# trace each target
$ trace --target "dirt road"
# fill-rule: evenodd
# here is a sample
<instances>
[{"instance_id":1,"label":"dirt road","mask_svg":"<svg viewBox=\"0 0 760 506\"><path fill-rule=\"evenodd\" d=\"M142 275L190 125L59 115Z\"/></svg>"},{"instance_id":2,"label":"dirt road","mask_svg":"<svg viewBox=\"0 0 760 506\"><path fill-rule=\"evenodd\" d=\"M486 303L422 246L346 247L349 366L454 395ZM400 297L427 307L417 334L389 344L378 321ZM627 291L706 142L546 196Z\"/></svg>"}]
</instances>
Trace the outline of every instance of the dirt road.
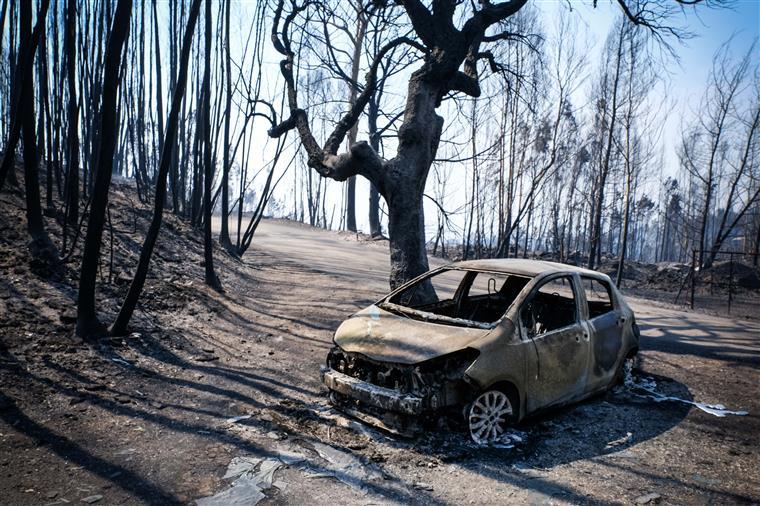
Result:
<instances>
[{"instance_id":1,"label":"dirt road","mask_svg":"<svg viewBox=\"0 0 760 506\"><path fill-rule=\"evenodd\" d=\"M8 344L0 353L0 504L61 504L85 500L103 504L215 503L204 498L227 492L215 504L227 504L236 494L263 495L262 504L336 504L419 503L423 504L596 503L757 503L760 499L760 424L757 386L760 382L760 325L633 302L643 333L643 370L664 394L750 411L750 416L718 418L685 404L646 400L621 390L521 424L523 441L511 449L478 447L443 427L414 440L393 439L341 417L329 409L318 376L335 327L350 313L381 296L387 285L387 246L285 222L264 221L249 253L240 261L216 254L225 294L211 293L202 283L202 247L197 240L172 239L172 230L183 225L170 220L130 338L90 345L72 340L69 313L71 290L63 286L43 287L25 277L11 248L1 249L0 284L10 296L0 298L0 335ZM101 287L101 311L112 315L126 286ZM131 227L127 213L114 214L117 231ZM247 481L233 479L247 468Z\"/></svg>"},{"instance_id":2,"label":"dirt road","mask_svg":"<svg viewBox=\"0 0 760 506\"><path fill-rule=\"evenodd\" d=\"M640 491L669 489L679 491L669 497L673 502L692 501L760 499L760 485L756 468L757 458L749 459L748 451L758 449L758 402L755 394L760 376L760 326L759 322L739 321L675 309L666 305L629 297L643 332L642 354L644 371L660 376L663 387L686 399L750 410L751 416L741 418L719 418L675 404L637 406L635 415L620 423L614 420L618 408L627 414L630 407L619 406L619 399L595 400L565 413L571 418L588 410L592 419L581 419L568 425L551 417L541 422L564 427L574 436L568 441L551 436L537 443L540 449L562 444L571 455L580 447L587 447L588 442L577 441L597 432L585 422L598 422L598 417L610 419L601 425L602 434L608 433L611 441L632 434L625 453L614 445L598 453L588 448L583 458L559 467L555 464L545 471L550 476L557 475L560 482L579 479L574 466L582 468L600 458L606 488L630 490L633 483L639 483ZM388 255L386 242L372 243L355 241L348 233L336 234L280 220L263 221L256 238L256 247L281 259L287 259L319 272L344 279L365 291L381 293L387 290ZM466 480L488 489L494 487L479 476ZM641 419L652 415L672 420L670 427L652 420ZM630 501L630 493L614 497L605 495L604 500ZM537 448L532 455L540 462L548 462ZM472 499L479 501L477 492L471 488ZM431 266L442 264L439 259L431 259ZM586 498L600 498L591 493ZM730 448L738 442L738 449Z\"/></svg>"}]
</instances>

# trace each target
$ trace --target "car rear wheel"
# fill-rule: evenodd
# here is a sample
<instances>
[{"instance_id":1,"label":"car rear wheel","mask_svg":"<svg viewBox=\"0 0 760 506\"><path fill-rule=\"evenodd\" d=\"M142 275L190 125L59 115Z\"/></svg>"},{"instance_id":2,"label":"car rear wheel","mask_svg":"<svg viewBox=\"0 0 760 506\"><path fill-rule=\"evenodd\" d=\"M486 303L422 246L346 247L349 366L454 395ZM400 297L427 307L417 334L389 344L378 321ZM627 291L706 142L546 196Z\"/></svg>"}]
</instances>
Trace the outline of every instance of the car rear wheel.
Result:
<instances>
[{"instance_id":1,"label":"car rear wheel","mask_svg":"<svg viewBox=\"0 0 760 506\"><path fill-rule=\"evenodd\" d=\"M498 390L489 390L479 395L469 406L468 415L468 421L471 438L475 443L482 444L493 442L501 438L507 426L513 417L514 413L511 401L505 393Z\"/></svg>"}]
</instances>

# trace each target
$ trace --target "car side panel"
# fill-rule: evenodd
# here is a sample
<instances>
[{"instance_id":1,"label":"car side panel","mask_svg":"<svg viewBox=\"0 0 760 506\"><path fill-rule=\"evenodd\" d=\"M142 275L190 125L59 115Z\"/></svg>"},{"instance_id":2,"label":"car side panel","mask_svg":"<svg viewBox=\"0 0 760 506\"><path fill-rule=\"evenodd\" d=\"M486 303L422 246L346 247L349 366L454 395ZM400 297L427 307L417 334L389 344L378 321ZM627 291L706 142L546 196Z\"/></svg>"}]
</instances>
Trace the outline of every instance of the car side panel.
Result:
<instances>
[{"instance_id":1,"label":"car side panel","mask_svg":"<svg viewBox=\"0 0 760 506\"><path fill-rule=\"evenodd\" d=\"M638 347L638 341L632 330L634 315L611 280L603 275L584 275L584 277L595 278L608 284L612 293L614 310L587 321L591 336L591 342L587 391L590 393L599 391L609 387L614 380L616 373L630 350ZM588 318L585 290L580 290L583 295L585 317ZM580 275L578 279L580 285Z\"/></svg>"},{"instance_id":2,"label":"car side panel","mask_svg":"<svg viewBox=\"0 0 760 506\"><path fill-rule=\"evenodd\" d=\"M591 329L591 354L589 366L589 373L588 390L593 391L610 382L616 372L623 345L621 322L622 316L619 310L614 310L590 320L588 325Z\"/></svg>"},{"instance_id":3,"label":"car side panel","mask_svg":"<svg viewBox=\"0 0 760 506\"><path fill-rule=\"evenodd\" d=\"M584 337L584 326L580 323L535 337L528 345L534 345L538 356L537 361L536 373L528 378L527 404L528 412L532 412L550 405L569 402L584 395L586 390L588 355L589 342Z\"/></svg>"},{"instance_id":4,"label":"car side panel","mask_svg":"<svg viewBox=\"0 0 760 506\"><path fill-rule=\"evenodd\" d=\"M510 320L505 318L500 324L487 338L480 341L474 346L480 353L477 359L465 372L465 376L481 391L501 382L508 382L518 390L521 418L525 412L524 405L525 398L526 358L527 349L524 343L514 338L514 325Z\"/></svg>"}]
</instances>

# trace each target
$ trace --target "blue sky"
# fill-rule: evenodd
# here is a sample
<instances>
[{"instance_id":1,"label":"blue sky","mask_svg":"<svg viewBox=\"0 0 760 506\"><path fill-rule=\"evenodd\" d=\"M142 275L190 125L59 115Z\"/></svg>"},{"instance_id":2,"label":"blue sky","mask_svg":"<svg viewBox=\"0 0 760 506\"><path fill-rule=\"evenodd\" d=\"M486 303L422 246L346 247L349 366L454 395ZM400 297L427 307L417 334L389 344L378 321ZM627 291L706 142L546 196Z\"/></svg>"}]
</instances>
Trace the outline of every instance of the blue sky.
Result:
<instances>
[{"instance_id":1,"label":"blue sky","mask_svg":"<svg viewBox=\"0 0 760 506\"><path fill-rule=\"evenodd\" d=\"M663 145L665 161L663 176L674 176L677 166L676 147L681 137L682 121L689 122L697 115L712 64L713 55L733 35L731 46L734 58L742 57L760 33L760 0L736 0L727 8L708 8L704 5L685 9L684 14L673 18L674 24L688 29L695 36L687 40L672 43L679 61L671 61L665 66L669 74L664 87L654 92L660 94L662 100L670 102L672 106L667 118L663 134ZM587 25L587 35L594 46L593 53L598 54L615 17L619 15L620 9L616 0L599 0L597 8L593 9L591 0L535 0L536 5L549 14L558 15L565 11L569 2L572 6L575 15ZM657 0L661 2L675 2L675 0ZM581 37L584 31L580 29L578 33ZM589 64L595 64L593 57Z\"/></svg>"}]
</instances>

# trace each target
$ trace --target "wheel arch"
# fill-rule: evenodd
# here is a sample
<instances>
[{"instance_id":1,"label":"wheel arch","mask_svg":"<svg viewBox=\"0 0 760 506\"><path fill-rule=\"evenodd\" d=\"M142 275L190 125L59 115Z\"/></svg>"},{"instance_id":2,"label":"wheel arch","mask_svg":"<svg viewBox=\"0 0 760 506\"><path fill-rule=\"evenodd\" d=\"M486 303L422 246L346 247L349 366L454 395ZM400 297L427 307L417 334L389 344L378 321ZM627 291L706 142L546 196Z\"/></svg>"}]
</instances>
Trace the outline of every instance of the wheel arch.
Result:
<instances>
[{"instance_id":1,"label":"wheel arch","mask_svg":"<svg viewBox=\"0 0 760 506\"><path fill-rule=\"evenodd\" d=\"M499 380L490 385L486 388L482 389L481 393L490 390L497 390L506 394L512 404L514 410L516 410L515 417L515 421L521 420L524 412L523 405L523 396L521 392L514 382L506 380Z\"/></svg>"}]
</instances>

